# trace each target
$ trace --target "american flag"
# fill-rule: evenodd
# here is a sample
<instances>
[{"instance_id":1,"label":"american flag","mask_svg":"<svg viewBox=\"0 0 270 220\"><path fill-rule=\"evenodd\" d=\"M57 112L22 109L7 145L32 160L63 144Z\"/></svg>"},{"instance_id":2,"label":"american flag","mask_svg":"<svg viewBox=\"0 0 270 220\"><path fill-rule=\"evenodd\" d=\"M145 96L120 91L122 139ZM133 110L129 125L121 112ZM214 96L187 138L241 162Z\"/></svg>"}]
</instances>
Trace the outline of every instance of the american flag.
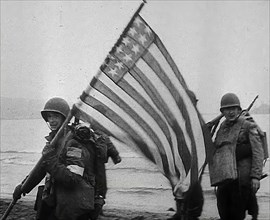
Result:
<instances>
[{"instance_id":1,"label":"american flag","mask_svg":"<svg viewBox=\"0 0 270 220\"><path fill-rule=\"evenodd\" d=\"M76 114L81 120L90 122L93 127L103 130L110 136L135 149L139 149L144 156L157 165L159 169L169 180L174 190L181 188L183 191L187 190L191 183L198 180L198 168L203 165L205 157L205 146L202 128L202 119L196 107L193 103L188 93L188 88L175 63L158 36L139 14L135 14L108 55L96 75L85 90L76 104ZM197 151L200 147L204 150L200 150L200 154L197 158Z\"/></svg>"}]
</instances>

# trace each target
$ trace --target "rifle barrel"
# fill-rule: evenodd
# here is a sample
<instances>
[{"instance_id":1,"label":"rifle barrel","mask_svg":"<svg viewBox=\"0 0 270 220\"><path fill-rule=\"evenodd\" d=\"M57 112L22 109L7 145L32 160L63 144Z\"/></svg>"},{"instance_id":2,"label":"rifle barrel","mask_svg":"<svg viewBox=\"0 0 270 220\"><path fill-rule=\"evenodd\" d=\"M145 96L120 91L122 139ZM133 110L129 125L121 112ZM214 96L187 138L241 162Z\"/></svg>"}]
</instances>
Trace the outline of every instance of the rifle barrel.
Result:
<instances>
[{"instance_id":1,"label":"rifle barrel","mask_svg":"<svg viewBox=\"0 0 270 220\"><path fill-rule=\"evenodd\" d=\"M258 97L258 94L251 103L246 110L247 111L249 111L251 109L255 102Z\"/></svg>"},{"instance_id":2,"label":"rifle barrel","mask_svg":"<svg viewBox=\"0 0 270 220\"><path fill-rule=\"evenodd\" d=\"M209 122L206 124L213 125L220 121L221 119L221 118L225 115L221 114L219 115Z\"/></svg>"}]
</instances>

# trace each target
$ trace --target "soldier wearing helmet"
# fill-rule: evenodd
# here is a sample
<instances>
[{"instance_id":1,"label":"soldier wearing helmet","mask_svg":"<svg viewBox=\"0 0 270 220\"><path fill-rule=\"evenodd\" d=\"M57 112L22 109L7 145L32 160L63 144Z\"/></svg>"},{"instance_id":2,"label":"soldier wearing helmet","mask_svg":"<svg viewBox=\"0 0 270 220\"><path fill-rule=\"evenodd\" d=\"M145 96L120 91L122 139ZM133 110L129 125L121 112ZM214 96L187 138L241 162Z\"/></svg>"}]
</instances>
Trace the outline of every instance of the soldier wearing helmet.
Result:
<instances>
[{"instance_id":1,"label":"soldier wearing helmet","mask_svg":"<svg viewBox=\"0 0 270 220\"><path fill-rule=\"evenodd\" d=\"M220 110L224 115L226 119L230 121L234 121L240 114L242 109L240 105L240 101L238 97L233 93L228 93L224 95L221 100Z\"/></svg>"},{"instance_id":2,"label":"soldier wearing helmet","mask_svg":"<svg viewBox=\"0 0 270 220\"><path fill-rule=\"evenodd\" d=\"M64 99L57 97L56 97L48 100L45 105L43 111L42 109L41 114L46 123L47 122L49 127L52 131L57 132L66 118L70 110L70 108L68 104Z\"/></svg>"},{"instance_id":3,"label":"soldier wearing helmet","mask_svg":"<svg viewBox=\"0 0 270 220\"><path fill-rule=\"evenodd\" d=\"M46 103L43 110L42 109L41 114L43 118L46 122L49 122L49 116L56 113L57 114L58 114L64 119L66 118L70 110L70 108L68 104L64 99L57 97L53 98L52 98L46 102Z\"/></svg>"},{"instance_id":4,"label":"soldier wearing helmet","mask_svg":"<svg viewBox=\"0 0 270 220\"><path fill-rule=\"evenodd\" d=\"M47 101L41 113L42 117L48 125L51 131L48 136L45 137L47 141L42 153L43 155L42 170L40 180L45 177L45 186L39 186L35 207L37 212L36 219L43 220L64 220L68 219L73 220L88 220L91 212L94 208L94 186L95 182L94 169L94 159L95 155L94 144L85 131L90 127L78 125L75 127L68 125L65 129L65 134L59 137L56 142L55 146L51 146L51 142L69 114L70 110L68 103L62 98L55 97ZM24 192L24 181L15 188L13 195L14 200L19 199ZM29 187L33 189L37 184ZM25 183L31 184L31 180Z\"/></svg>"},{"instance_id":5,"label":"soldier wearing helmet","mask_svg":"<svg viewBox=\"0 0 270 220\"><path fill-rule=\"evenodd\" d=\"M257 219L258 211L258 206L256 198L256 193L260 187L260 178L262 173L263 163L263 150L256 124L245 119L241 114L242 110L239 98L233 93L226 93L221 99L220 110L226 118L221 124L214 141L216 150L213 158L223 158L223 161L217 161L214 165L221 177L222 181L216 183L217 189L217 205L219 214L222 220L233 219L238 220L245 219L247 209L254 219ZM235 172L234 174L226 168L235 163ZM228 158L232 161L230 164L223 164ZM224 176L231 176L229 179L222 179Z\"/></svg>"}]
</instances>

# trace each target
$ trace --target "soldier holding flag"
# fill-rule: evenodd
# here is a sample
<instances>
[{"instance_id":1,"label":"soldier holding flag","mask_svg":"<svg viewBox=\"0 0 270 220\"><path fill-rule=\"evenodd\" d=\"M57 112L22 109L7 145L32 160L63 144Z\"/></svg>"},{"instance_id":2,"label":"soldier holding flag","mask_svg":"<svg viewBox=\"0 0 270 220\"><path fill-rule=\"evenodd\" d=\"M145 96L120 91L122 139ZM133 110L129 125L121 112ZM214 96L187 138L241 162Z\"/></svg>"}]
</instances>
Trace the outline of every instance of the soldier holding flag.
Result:
<instances>
[{"instance_id":1,"label":"soldier holding flag","mask_svg":"<svg viewBox=\"0 0 270 220\"><path fill-rule=\"evenodd\" d=\"M45 182L45 186L40 186L35 207L37 211L36 219L43 220L88 220L90 212L94 210L94 183L95 185L94 167L95 147L93 142L90 142L90 131L87 127L86 132L80 124L73 128L70 126L65 126L65 134L61 134L56 140L55 146L51 145L54 138L67 119L70 111L68 103L64 99L56 97L51 99L46 103L44 108L41 112L43 118L46 122L51 130L50 134L46 137L47 141L46 145L43 150L42 164L39 166L39 172L34 171L40 181L36 181L31 174L20 184L14 189L13 198L15 201L21 198L21 194L29 193L46 175Z\"/></svg>"}]
</instances>

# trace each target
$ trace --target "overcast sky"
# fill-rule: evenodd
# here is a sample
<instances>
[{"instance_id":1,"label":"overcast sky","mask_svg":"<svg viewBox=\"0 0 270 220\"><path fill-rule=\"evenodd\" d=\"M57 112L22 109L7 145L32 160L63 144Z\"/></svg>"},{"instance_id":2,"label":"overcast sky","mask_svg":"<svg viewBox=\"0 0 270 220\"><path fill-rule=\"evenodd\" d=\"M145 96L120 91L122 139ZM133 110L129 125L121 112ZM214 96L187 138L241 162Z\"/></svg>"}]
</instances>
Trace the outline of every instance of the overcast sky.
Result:
<instances>
[{"instance_id":1,"label":"overcast sky","mask_svg":"<svg viewBox=\"0 0 270 220\"><path fill-rule=\"evenodd\" d=\"M135 11L142 1L1 1L1 97L19 97L35 99L46 99L56 96L60 96L74 103L91 79L95 75L107 54L118 38ZM263 103L269 103L269 1L154 1L148 0L141 12L142 16L159 36L178 66L190 89L194 91L199 100L199 111L204 112L218 112L221 95L227 92L235 92L241 100L243 108L247 107L256 95L260 95L256 105Z\"/></svg>"}]
</instances>

